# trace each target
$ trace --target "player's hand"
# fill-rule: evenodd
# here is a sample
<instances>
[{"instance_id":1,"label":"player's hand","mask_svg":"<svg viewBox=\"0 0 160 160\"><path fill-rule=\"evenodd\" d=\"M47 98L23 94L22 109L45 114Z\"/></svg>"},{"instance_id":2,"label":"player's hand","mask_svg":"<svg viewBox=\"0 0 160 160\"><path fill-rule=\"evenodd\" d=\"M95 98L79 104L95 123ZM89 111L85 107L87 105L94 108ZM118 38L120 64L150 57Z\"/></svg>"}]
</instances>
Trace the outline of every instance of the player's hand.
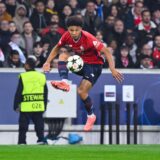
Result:
<instances>
[{"instance_id":1,"label":"player's hand","mask_svg":"<svg viewBox=\"0 0 160 160\"><path fill-rule=\"evenodd\" d=\"M44 63L42 68L44 72L49 72L51 70L50 65L50 63L46 62Z\"/></svg>"},{"instance_id":2,"label":"player's hand","mask_svg":"<svg viewBox=\"0 0 160 160\"><path fill-rule=\"evenodd\" d=\"M115 69L111 70L112 74L112 75L119 83L123 83L122 82L124 79L123 74L121 74L118 70Z\"/></svg>"}]
</instances>

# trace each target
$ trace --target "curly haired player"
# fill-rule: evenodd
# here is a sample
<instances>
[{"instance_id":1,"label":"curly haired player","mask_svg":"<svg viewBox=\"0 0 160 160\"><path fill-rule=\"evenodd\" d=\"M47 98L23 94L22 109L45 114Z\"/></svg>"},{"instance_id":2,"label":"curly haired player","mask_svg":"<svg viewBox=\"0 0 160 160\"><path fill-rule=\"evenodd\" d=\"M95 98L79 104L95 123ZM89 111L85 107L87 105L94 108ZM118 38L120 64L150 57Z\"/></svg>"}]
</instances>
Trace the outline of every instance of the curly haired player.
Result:
<instances>
[{"instance_id":1,"label":"curly haired player","mask_svg":"<svg viewBox=\"0 0 160 160\"><path fill-rule=\"evenodd\" d=\"M59 51L60 47L67 45L67 46L71 47L75 54L79 55L83 60L84 61L84 65L81 71L75 73L83 77L81 82L79 86L78 87L78 93L83 102L87 112L87 121L84 127L84 131L90 131L92 128L96 120L96 116L93 112L93 106L92 101L89 95L88 94L90 90L96 82L100 75L102 70L102 66L104 62L103 57L102 59L101 53L103 53L108 61L110 70L111 70L112 74L113 77L119 82L123 81L123 77L121 73L115 69L114 61L113 60L112 55L109 50L108 48L107 48L91 34L83 30L82 31L83 21L80 17L75 16L71 16L67 21L67 25L68 31L65 32L61 38L58 43L52 50L49 56L43 66L44 73L45 72L49 72L50 70L50 65L51 61L55 58ZM66 67L66 62L68 58L71 55L64 53L63 53L59 55L59 57L58 68L60 76L62 79L62 81L53 81L51 82L52 86L56 88L67 92L70 90L70 86L68 83L68 71Z\"/></svg>"}]
</instances>

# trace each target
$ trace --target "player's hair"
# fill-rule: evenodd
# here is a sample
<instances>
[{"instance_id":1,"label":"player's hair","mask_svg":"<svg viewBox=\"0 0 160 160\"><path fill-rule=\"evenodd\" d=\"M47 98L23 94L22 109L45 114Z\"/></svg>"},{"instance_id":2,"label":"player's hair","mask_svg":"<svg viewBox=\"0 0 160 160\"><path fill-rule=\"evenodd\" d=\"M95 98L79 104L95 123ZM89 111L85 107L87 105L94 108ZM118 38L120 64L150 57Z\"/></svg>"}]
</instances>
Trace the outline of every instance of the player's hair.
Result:
<instances>
[{"instance_id":1,"label":"player's hair","mask_svg":"<svg viewBox=\"0 0 160 160\"><path fill-rule=\"evenodd\" d=\"M76 16L73 16L69 17L66 23L67 27L74 26L78 26L83 27L83 19L80 17Z\"/></svg>"}]
</instances>

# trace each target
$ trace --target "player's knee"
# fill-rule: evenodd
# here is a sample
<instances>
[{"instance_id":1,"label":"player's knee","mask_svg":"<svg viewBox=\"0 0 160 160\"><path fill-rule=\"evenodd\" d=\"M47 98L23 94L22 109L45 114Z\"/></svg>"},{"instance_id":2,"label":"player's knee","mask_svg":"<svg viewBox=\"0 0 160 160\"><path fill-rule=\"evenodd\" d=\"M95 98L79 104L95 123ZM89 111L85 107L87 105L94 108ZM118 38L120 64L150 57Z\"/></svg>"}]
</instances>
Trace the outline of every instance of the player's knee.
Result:
<instances>
[{"instance_id":1,"label":"player's knee","mask_svg":"<svg viewBox=\"0 0 160 160\"><path fill-rule=\"evenodd\" d=\"M85 89L81 88L78 88L77 91L78 95L82 98L86 97L86 93L87 94Z\"/></svg>"},{"instance_id":2,"label":"player's knee","mask_svg":"<svg viewBox=\"0 0 160 160\"><path fill-rule=\"evenodd\" d=\"M67 60L69 56L67 53L61 53L59 56L59 61L67 61Z\"/></svg>"},{"instance_id":3,"label":"player's knee","mask_svg":"<svg viewBox=\"0 0 160 160\"><path fill-rule=\"evenodd\" d=\"M78 88L77 91L78 95L82 96L81 95L83 94L83 90L80 88Z\"/></svg>"}]
</instances>

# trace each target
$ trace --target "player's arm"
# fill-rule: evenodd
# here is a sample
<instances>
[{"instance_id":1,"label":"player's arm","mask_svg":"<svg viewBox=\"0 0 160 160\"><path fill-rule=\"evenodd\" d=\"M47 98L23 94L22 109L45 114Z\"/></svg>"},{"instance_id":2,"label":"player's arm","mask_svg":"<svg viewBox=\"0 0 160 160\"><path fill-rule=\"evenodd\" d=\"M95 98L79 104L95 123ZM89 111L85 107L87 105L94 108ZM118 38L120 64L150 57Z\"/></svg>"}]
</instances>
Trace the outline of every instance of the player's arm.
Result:
<instances>
[{"instance_id":1,"label":"player's arm","mask_svg":"<svg viewBox=\"0 0 160 160\"><path fill-rule=\"evenodd\" d=\"M104 46L101 50L101 52L103 52L109 64L109 67L112 73L112 75L118 82L122 82L123 80L123 76L120 72L116 70L115 65L112 54L111 53L109 49L105 47Z\"/></svg>"},{"instance_id":2,"label":"player's arm","mask_svg":"<svg viewBox=\"0 0 160 160\"><path fill-rule=\"evenodd\" d=\"M51 51L49 56L46 61L43 65L43 71L45 72L49 72L50 70L50 65L51 61L55 58L58 53L60 47L57 45L51 50Z\"/></svg>"}]
</instances>

